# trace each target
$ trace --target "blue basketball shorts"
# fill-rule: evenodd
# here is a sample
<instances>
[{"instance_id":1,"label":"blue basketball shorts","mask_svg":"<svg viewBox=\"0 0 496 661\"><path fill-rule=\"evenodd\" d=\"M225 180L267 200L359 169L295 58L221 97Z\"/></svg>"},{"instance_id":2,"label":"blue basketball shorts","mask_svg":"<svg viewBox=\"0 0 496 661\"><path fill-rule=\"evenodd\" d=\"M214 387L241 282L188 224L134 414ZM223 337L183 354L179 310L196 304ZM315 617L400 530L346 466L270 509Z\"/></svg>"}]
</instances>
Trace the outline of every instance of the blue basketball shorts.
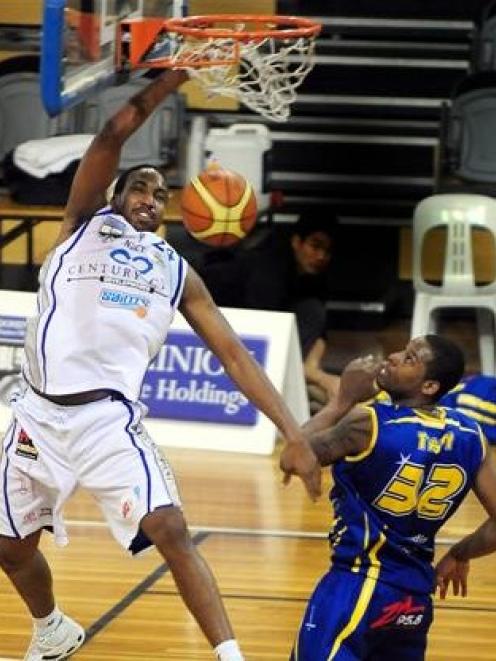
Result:
<instances>
[{"instance_id":1,"label":"blue basketball shorts","mask_svg":"<svg viewBox=\"0 0 496 661\"><path fill-rule=\"evenodd\" d=\"M291 656L291 661L400 661L420 661L424 659L428 630L432 622L432 600L430 595L411 593L365 576L341 569L333 568L321 579L309 600Z\"/></svg>"}]
</instances>

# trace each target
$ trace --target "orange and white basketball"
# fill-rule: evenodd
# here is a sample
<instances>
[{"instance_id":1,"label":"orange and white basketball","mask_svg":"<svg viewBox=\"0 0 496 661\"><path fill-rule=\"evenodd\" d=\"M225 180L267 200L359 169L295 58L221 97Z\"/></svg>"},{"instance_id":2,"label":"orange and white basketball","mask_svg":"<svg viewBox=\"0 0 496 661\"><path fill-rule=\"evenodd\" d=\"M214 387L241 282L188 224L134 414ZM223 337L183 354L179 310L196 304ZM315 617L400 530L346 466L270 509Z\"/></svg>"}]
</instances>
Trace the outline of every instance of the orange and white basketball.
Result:
<instances>
[{"instance_id":1,"label":"orange and white basketball","mask_svg":"<svg viewBox=\"0 0 496 661\"><path fill-rule=\"evenodd\" d=\"M257 201L252 185L241 175L213 164L192 180L183 189L180 202L184 225L190 234L198 240L213 246L224 247L233 245L245 238L255 225L257 214Z\"/></svg>"}]
</instances>

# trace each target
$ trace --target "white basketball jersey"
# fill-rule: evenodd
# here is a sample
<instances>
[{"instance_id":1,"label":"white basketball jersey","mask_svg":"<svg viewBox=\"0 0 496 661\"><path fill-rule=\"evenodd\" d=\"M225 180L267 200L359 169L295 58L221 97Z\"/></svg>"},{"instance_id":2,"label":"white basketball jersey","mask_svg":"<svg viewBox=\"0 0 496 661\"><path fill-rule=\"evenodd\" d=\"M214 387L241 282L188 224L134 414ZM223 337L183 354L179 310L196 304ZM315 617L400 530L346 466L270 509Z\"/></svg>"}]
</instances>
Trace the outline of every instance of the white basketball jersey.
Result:
<instances>
[{"instance_id":1,"label":"white basketball jersey","mask_svg":"<svg viewBox=\"0 0 496 661\"><path fill-rule=\"evenodd\" d=\"M41 392L54 395L70 394L105 388L120 392L129 400L135 401L139 398L142 382L148 365L163 344L181 297L188 265L168 243L152 232L138 232L123 218L105 207L47 256L40 272L40 288L38 294L38 315L28 321L25 347L27 360L24 370L27 381Z\"/></svg>"}]
</instances>

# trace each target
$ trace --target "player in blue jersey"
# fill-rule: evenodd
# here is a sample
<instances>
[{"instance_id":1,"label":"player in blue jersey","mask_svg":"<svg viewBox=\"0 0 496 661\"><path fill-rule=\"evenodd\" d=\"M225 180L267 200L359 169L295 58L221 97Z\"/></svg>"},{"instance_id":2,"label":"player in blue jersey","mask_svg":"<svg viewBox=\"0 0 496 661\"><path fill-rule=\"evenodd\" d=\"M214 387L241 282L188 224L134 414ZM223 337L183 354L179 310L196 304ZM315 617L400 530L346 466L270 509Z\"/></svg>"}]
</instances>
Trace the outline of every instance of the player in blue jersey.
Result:
<instances>
[{"instance_id":1,"label":"player in blue jersey","mask_svg":"<svg viewBox=\"0 0 496 661\"><path fill-rule=\"evenodd\" d=\"M496 377L488 375L476 374L465 378L454 388L440 399L439 403L443 406L456 408L477 421L480 425L487 439L490 444L496 444Z\"/></svg>"},{"instance_id":2,"label":"player in blue jersey","mask_svg":"<svg viewBox=\"0 0 496 661\"><path fill-rule=\"evenodd\" d=\"M306 428L322 466L332 465L334 484L330 497L334 510L334 523L330 536L333 555L331 569L320 581L310 599L292 653L292 661L418 661L424 658L428 630L432 620L432 595L435 585L433 562L435 534L456 510L469 490L473 489L490 515L489 527L496 525L496 478L484 436L478 424L461 412L437 406L435 402L458 383L464 371L463 355L457 346L442 337L429 335L411 340L404 350L392 354L378 367L371 358L355 361L344 371L337 399L308 422ZM455 586L463 569L454 556L446 559L439 582L443 588L451 580ZM373 383L389 394L391 402L360 404L374 392ZM489 552L495 548L487 545L483 551Z\"/></svg>"}]
</instances>

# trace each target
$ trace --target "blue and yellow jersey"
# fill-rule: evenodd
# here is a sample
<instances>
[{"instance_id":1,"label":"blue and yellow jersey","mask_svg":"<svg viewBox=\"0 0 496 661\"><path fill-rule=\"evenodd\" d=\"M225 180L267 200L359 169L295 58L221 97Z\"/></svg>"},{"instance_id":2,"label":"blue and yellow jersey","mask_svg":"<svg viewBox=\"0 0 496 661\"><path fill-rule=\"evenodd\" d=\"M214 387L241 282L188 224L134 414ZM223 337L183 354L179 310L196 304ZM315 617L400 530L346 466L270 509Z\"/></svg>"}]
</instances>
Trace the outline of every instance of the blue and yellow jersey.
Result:
<instances>
[{"instance_id":1,"label":"blue and yellow jersey","mask_svg":"<svg viewBox=\"0 0 496 661\"><path fill-rule=\"evenodd\" d=\"M459 411L439 407L431 412L376 402L365 406L372 419L372 435L369 446L362 454L338 461L333 467L334 486L330 495L335 517L330 539L333 549L333 566L343 567L415 592L428 593L433 589L433 568L434 538L439 529L455 512L473 483L486 452L486 441L478 424Z\"/></svg>"},{"instance_id":2,"label":"blue and yellow jersey","mask_svg":"<svg viewBox=\"0 0 496 661\"><path fill-rule=\"evenodd\" d=\"M453 389L441 398L439 404L446 407L455 408L477 421L480 425L489 443L496 443L496 378L492 376L480 375L475 375L464 379Z\"/></svg>"}]
</instances>

